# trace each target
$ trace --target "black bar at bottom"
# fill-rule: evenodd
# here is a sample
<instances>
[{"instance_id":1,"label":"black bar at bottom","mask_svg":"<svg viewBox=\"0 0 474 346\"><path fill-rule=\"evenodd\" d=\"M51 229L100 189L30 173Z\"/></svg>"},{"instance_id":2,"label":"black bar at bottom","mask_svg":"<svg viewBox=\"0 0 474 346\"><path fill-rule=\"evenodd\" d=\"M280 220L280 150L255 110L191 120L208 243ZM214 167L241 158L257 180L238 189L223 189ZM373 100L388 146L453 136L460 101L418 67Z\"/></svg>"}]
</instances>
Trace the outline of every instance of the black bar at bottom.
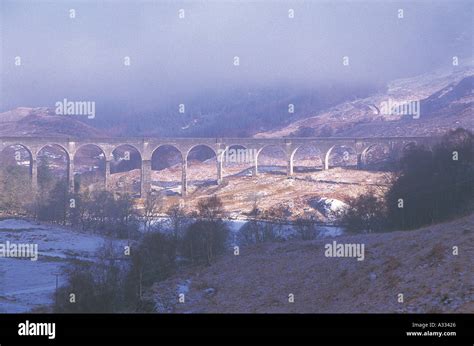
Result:
<instances>
[{"instance_id":1,"label":"black bar at bottom","mask_svg":"<svg viewBox=\"0 0 474 346\"><path fill-rule=\"evenodd\" d=\"M0 346L20 344L83 345L99 344L103 345L114 344L138 345L143 344L200 344L211 345L234 344L253 344L268 345L287 344L291 345L304 344L320 345L325 344L339 344L352 345L356 344L397 345L474 345L474 315L466 314L419 314L415 315L399 314L208 314L47 314L2 314L0 318ZM31 323L55 323L55 333L53 340L46 335L19 335L19 325L27 321L31 328Z\"/></svg>"}]
</instances>

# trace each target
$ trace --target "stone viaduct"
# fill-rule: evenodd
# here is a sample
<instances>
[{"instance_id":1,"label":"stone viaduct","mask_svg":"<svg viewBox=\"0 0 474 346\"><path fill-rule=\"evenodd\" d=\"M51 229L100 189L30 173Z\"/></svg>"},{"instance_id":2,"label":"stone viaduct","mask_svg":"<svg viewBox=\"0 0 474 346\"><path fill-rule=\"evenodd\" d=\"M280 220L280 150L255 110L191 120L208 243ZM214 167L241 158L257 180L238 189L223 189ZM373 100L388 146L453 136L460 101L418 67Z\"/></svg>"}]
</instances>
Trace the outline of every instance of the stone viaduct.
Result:
<instances>
[{"instance_id":1,"label":"stone viaduct","mask_svg":"<svg viewBox=\"0 0 474 346\"><path fill-rule=\"evenodd\" d=\"M287 168L287 176L293 175L293 168L294 156L298 149L303 146L314 147L320 151L324 169L329 169L329 158L335 147L350 147L357 155L357 161L358 167L362 167L365 163L367 152L375 146L380 145L388 148L389 156L393 158L399 157L405 148L412 144L421 144L429 148L439 141L439 137L387 137L343 138L334 137L326 138L126 138L83 138L29 137L0 137L0 152L8 147L21 146L28 151L30 158L30 169L33 189L37 188L37 159L39 151L46 146L57 146L63 150L67 159L67 167L69 186L70 190L74 191L74 159L78 150L85 145L92 145L100 149L105 157L105 185L107 189L110 175L110 164L113 159L113 151L117 148L124 145L135 148L141 159L141 196L145 197L147 192L151 191L151 162L154 151L163 146L171 146L178 150L181 155L182 169L182 195L186 197L187 187L187 162L190 151L197 146L205 146L211 149L216 155L217 170L217 181L221 183L223 176L223 158L227 148L240 146L253 151L257 153L254 162L252 162L254 175L258 174L258 156L265 147L272 146L279 147L286 154Z\"/></svg>"}]
</instances>

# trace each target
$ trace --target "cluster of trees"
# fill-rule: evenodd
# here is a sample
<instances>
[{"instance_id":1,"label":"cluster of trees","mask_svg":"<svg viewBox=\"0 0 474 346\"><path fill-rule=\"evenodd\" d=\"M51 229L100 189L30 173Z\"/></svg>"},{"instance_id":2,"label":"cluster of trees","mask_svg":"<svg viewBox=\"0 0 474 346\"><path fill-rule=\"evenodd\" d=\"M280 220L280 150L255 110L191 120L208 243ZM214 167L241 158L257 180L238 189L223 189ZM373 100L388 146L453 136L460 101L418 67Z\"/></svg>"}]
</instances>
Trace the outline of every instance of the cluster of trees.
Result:
<instances>
[{"instance_id":1,"label":"cluster of trees","mask_svg":"<svg viewBox=\"0 0 474 346\"><path fill-rule=\"evenodd\" d=\"M65 218L67 195L67 183L66 179L53 177L50 168L44 161L40 161L38 168L38 191L33 191L31 183L30 170L28 166L17 165L15 162L0 169L0 210L6 215L16 215L36 217L43 219L54 220L60 220Z\"/></svg>"},{"instance_id":2,"label":"cluster of trees","mask_svg":"<svg viewBox=\"0 0 474 346\"><path fill-rule=\"evenodd\" d=\"M126 194L115 196L110 192L101 190L92 192L87 191L82 193L72 194L68 193L67 184L65 180L60 180L47 192L42 193L41 190L36 199L34 216L39 220L63 225L67 225L89 231L95 232L120 238L133 238L137 237L140 224L140 214L135 210L133 199L130 195Z\"/></svg>"},{"instance_id":3,"label":"cluster of trees","mask_svg":"<svg viewBox=\"0 0 474 346\"><path fill-rule=\"evenodd\" d=\"M245 245L249 245L268 242L284 240L284 229L288 222L290 214L289 210L284 206L279 206L271 208L267 210L261 210L258 206L258 201L255 199L253 208L248 214L249 220L240 230L238 235L241 244ZM297 238L303 240L313 240L318 234L316 218L311 214L304 214L293 222L292 226L296 233Z\"/></svg>"},{"instance_id":4,"label":"cluster of trees","mask_svg":"<svg viewBox=\"0 0 474 346\"><path fill-rule=\"evenodd\" d=\"M358 196L359 197L351 198L347 201L348 207L343 213L342 218L342 222L348 231L356 231L377 232L382 230L387 226L386 219L386 205L384 199L373 190L370 191Z\"/></svg>"},{"instance_id":5,"label":"cluster of trees","mask_svg":"<svg viewBox=\"0 0 474 346\"><path fill-rule=\"evenodd\" d=\"M79 195L74 195L70 198L68 207L69 211L69 223L74 226L79 226L84 230L93 231L97 231L103 234L110 235L121 238L134 238L138 236L140 221L140 214L135 210L133 199L130 195L126 194L115 196L111 193L106 191L98 191Z\"/></svg>"},{"instance_id":6,"label":"cluster of trees","mask_svg":"<svg viewBox=\"0 0 474 346\"><path fill-rule=\"evenodd\" d=\"M415 146L407 150L399 162L392 185L386 193L381 195L372 191L349 201L349 207L342 219L348 229L354 231L378 231L396 229L413 229L425 225L442 221L471 212L474 208L474 135L469 131L462 129L458 129L448 132L439 144L434 147L432 151L420 146Z\"/></svg>"},{"instance_id":7,"label":"cluster of trees","mask_svg":"<svg viewBox=\"0 0 474 346\"><path fill-rule=\"evenodd\" d=\"M117 312L122 311L127 308L126 290L122 289L127 281L127 263L119 259L120 249L116 248L112 244L107 244L98 251L98 259L94 262L88 262L76 261L73 265L66 267L65 272L68 281L66 285L59 288L55 294L55 299L54 312L60 312L80 313L85 312Z\"/></svg>"},{"instance_id":8,"label":"cluster of trees","mask_svg":"<svg viewBox=\"0 0 474 346\"><path fill-rule=\"evenodd\" d=\"M0 169L0 210L3 215L10 216L16 215L31 217L43 221L65 225L76 226L93 231L113 232L118 235L127 236L129 231L134 227L138 229L137 215L134 210L132 197L124 193L115 199L111 193L104 191L85 192L74 194L68 193L68 183L65 176L54 176L46 160L41 160L38 165L37 176L38 185L36 190L32 190L30 171L29 167L18 165L14 163Z\"/></svg>"},{"instance_id":9,"label":"cluster of trees","mask_svg":"<svg viewBox=\"0 0 474 346\"><path fill-rule=\"evenodd\" d=\"M109 192L100 190L92 192L88 191L72 194L68 192L68 183L65 177L54 177L47 163L43 162L38 166L38 191L33 192L28 168L17 165L7 166L0 171L0 210L7 215L18 215L29 216L39 220L64 225L68 225L90 231L99 231L103 234L116 236L121 238L132 237L136 234L139 228L139 216L134 207L133 198L127 194L116 196Z\"/></svg>"},{"instance_id":10,"label":"cluster of trees","mask_svg":"<svg viewBox=\"0 0 474 346\"><path fill-rule=\"evenodd\" d=\"M197 221L193 222L188 228L183 238L182 247L182 254L191 259L195 263L203 263L210 265L214 258L224 252L229 230L220 217L223 215L224 211L222 202L216 195L199 201L197 207Z\"/></svg>"},{"instance_id":11,"label":"cluster of trees","mask_svg":"<svg viewBox=\"0 0 474 346\"><path fill-rule=\"evenodd\" d=\"M0 171L0 210L7 215L23 215L29 213L32 208L31 201L33 200L31 192L29 171L28 167L16 165L9 165L1 168Z\"/></svg>"},{"instance_id":12,"label":"cluster of trees","mask_svg":"<svg viewBox=\"0 0 474 346\"><path fill-rule=\"evenodd\" d=\"M462 215L473 210L474 196L474 133L461 129L457 129L446 134L441 143L434 148L433 152L417 147L409 151L400 162L399 172L397 178L386 197L388 218L392 227L401 228L415 228L427 224L443 221L458 215Z\"/></svg>"},{"instance_id":13,"label":"cluster of trees","mask_svg":"<svg viewBox=\"0 0 474 346\"><path fill-rule=\"evenodd\" d=\"M227 240L229 231L220 218L223 211L222 203L220 199L214 196L198 202L198 212L191 218L178 206L172 206L168 212L170 216L166 223L150 223L147 229L139 238L132 241L129 256L124 256L122 250L109 247L102 248L99 253L99 261L93 264L78 262L67 270L68 283L59 290L54 310L58 312L109 312L132 311L150 312L154 310L154 304L152 300L144 296L144 291L156 282L167 278L176 272L180 265L210 265L217 257L225 252L227 248ZM161 199L157 198L148 204L148 208L158 210L162 206L158 204ZM74 303L70 301L70 292L76 292Z\"/></svg>"}]
</instances>

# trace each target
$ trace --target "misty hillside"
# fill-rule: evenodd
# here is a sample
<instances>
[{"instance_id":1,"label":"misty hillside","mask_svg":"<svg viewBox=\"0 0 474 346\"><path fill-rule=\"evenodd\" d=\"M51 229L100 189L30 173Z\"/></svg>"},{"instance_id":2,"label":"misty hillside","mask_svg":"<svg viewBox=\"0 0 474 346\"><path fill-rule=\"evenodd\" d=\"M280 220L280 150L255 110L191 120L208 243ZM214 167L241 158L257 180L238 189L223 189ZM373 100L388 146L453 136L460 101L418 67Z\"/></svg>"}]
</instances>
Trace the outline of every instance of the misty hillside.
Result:
<instances>
[{"instance_id":1,"label":"misty hillside","mask_svg":"<svg viewBox=\"0 0 474 346\"><path fill-rule=\"evenodd\" d=\"M474 69L472 64L458 69L437 70L430 73L410 78L396 80L388 84L386 91L369 97L342 103L310 117L272 131L262 132L256 137L275 137L298 136L302 137L317 136L337 136L344 137L383 136L426 135L441 134L450 129L461 127L468 129L474 129L473 105L474 99L473 87L474 77ZM419 119L410 115L392 114L384 114L381 110L381 105L391 100L400 102L419 101Z\"/></svg>"},{"instance_id":2,"label":"misty hillside","mask_svg":"<svg viewBox=\"0 0 474 346\"><path fill-rule=\"evenodd\" d=\"M474 129L473 108L474 96L473 92L474 70L472 64L458 69L439 70L410 78L395 80L383 88L367 87L357 88L334 85L306 88L269 88L237 89L215 93L200 94L184 105L184 113L179 113L178 107L153 110L144 113L115 115L111 121L111 115L98 114L96 118L90 120L82 116L56 116L52 108L19 108L0 114L0 135L29 136L47 135L56 136L146 136L169 137L277 137L344 136L348 137L422 135L442 134L449 129L460 127ZM420 118L397 114L383 114L381 104L391 101L419 101ZM295 108L293 113L289 112L290 105Z\"/></svg>"},{"instance_id":3,"label":"misty hillside","mask_svg":"<svg viewBox=\"0 0 474 346\"><path fill-rule=\"evenodd\" d=\"M171 107L151 109L146 112L130 113L99 112L93 120L83 116L56 116L53 108L44 107L32 108L22 107L0 114L0 135L5 134L20 136L46 135L85 136L145 136L168 137L249 137L261 131L266 131L290 124L297 120L304 119L318 112L345 101L367 96L375 91L374 87L350 88L339 85L330 85L318 87L302 88L282 87L237 89L200 94L184 104L184 113L179 113L179 103ZM290 104L295 109L289 113Z\"/></svg>"},{"instance_id":4,"label":"misty hillside","mask_svg":"<svg viewBox=\"0 0 474 346\"><path fill-rule=\"evenodd\" d=\"M44 107L32 108L20 107L6 112L0 113L0 136L26 136L30 137L39 136L60 136L98 137L102 136L106 133L82 122L74 117L55 115L53 109Z\"/></svg>"},{"instance_id":5,"label":"misty hillside","mask_svg":"<svg viewBox=\"0 0 474 346\"><path fill-rule=\"evenodd\" d=\"M308 88L298 87L249 88L204 95L196 98L187 105L186 114L177 114L176 110L172 110L170 114L149 115L144 123L142 132L148 135L195 137L217 137L221 136L234 137L249 137L258 132L272 129L276 127L289 124L297 120L306 118L314 113L348 100L370 95L376 89L367 87L345 87L341 85L329 85L318 87L313 86ZM161 121L172 117L177 120L172 128L170 123ZM293 113L289 111L289 107L294 107ZM157 124L150 129L150 124Z\"/></svg>"},{"instance_id":6,"label":"misty hillside","mask_svg":"<svg viewBox=\"0 0 474 346\"><path fill-rule=\"evenodd\" d=\"M149 109L145 111L136 111L118 112L106 111L99 113L95 120L85 120L87 124L105 130L118 136L196 137L249 137L259 132L270 130L290 124L298 120L306 118L318 112L343 102L369 96L378 90L378 85L367 85L347 86L337 83L319 85L293 86L284 84L255 87L238 87L208 90L204 91L197 89L193 97L184 99L174 98L168 99L166 103ZM180 104L183 108L180 113Z\"/></svg>"}]
</instances>

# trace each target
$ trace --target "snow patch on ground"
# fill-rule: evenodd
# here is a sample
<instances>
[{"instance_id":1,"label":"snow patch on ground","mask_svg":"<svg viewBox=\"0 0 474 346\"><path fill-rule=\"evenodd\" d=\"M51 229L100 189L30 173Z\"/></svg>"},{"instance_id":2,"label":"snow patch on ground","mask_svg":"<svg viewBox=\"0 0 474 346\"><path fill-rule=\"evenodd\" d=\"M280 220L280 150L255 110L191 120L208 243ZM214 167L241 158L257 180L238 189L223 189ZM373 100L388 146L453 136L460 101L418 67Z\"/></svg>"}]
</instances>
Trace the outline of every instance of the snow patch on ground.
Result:
<instances>
[{"instance_id":1,"label":"snow patch on ground","mask_svg":"<svg viewBox=\"0 0 474 346\"><path fill-rule=\"evenodd\" d=\"M177 293L178 295L182 294L186 295L189 291L191 283L191 280L188 279L181 283L177 285Z\"/></svg>"},{"instance_id":2,"label":"snow patch on ground","mask_svg":"<svg viewBox=\"0 0 474 346\"><path fill-rule=\"evenodd\" d=\"M7 219L3 220L0 220L0 230L3 229L17 230L32 229L36 229L41 228L41 226L32 222L24 220L14 219Z\"/></svg>"},{"instance_id":3,"label":"snow patch on ground","mask_svg":"<svg viewBox=\"0 0 474 346\"><path fill-rule=\"evenodd\" d=\"M58 279L58 286L64 285L66 279L62 273L63 268L71 259L80 260L95 260L95 252L106 243L112 241L116 243L125 243L125 241L111 240L105 237L72 231L55 226L40 225L24 220L7 219L0 221L0 244L9 241L13 243L38 244L38 260L34 261L17 258L0 258L0 312L17 313L26 312L36 307L53 304L56 285L56 275Z\"/></svg>"},{"instance_id":4,"label":"snow patch on ground","mask_svg":"<svg viewBox=\"0 0 474 346\"><path fill-rule=\"evenodd\" d=\"M336 221L338 219L338 215L344 211L348 206L347 204L339 200L331 198L318 198L320 199L310 201L311 206L321 212L326 218L330 222Z\"/></svg>"}]
</instances>

